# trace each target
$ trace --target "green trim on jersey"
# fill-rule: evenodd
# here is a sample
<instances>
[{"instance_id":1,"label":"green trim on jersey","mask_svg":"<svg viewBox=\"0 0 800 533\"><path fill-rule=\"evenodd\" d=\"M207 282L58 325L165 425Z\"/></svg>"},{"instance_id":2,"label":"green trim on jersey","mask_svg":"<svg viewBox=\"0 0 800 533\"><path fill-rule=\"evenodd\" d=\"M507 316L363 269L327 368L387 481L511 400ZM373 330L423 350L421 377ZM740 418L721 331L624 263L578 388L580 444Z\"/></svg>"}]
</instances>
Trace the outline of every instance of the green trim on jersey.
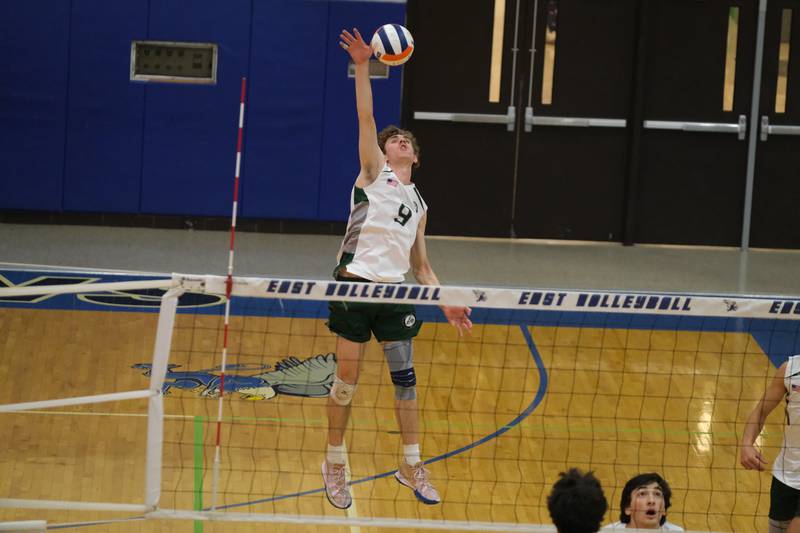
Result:
<instances>
[{"instance_id":1,"label":"green trim on jersey","mask_svg":"<svg viewBox=\"0 0 800 533\"><path fill-rule=\"evenodd\" d=\"M335 268L333 272L334 279L338 277L341 270L353 261L354 255L353 253L349 253L343 252L340 259L339 263Z\"/></svg>"},{"instance_id":2,"label":"green trim on jersey","mask_svg":"<svg viewBox=\"0 0 800 533\"><path fill-rule=\"evenodd\" d=\"M354 185L354 190L353 201L355 205L362 202L369 202L368 196L363 188L355 187Z\"/></svg>"}]
</instances>

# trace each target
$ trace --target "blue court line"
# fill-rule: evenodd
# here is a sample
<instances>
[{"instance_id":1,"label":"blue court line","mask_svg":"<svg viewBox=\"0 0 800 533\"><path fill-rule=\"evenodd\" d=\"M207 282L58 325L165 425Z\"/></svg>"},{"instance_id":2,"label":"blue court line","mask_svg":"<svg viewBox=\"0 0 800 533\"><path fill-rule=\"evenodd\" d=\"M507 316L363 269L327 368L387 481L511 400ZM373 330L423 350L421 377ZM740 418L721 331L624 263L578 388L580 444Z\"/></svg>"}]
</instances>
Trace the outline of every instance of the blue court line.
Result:
<instances>
[{"instance_id":1,"label":"blue court line","mask_svg":"<svg viewBox=\"0 0 800 533\"><path fill-rule=\"evenodd\" d=\"M539 372L539 387L534 398L528 406L512 420L492 433L478 440L460 448L424 461L425 464L431 464L460 454L498 437L516 426L531 414L541 402L546 392L548 383L548 376L542 359L536 347L527 325L521 323L519 326L530 350ZM324 487L315 489L263 499L217 507L220 510L266 503L324 492ZM394 475L397 470L393 470L351 481L351 485L361 484Z\"/></svg>"}]
</instances>

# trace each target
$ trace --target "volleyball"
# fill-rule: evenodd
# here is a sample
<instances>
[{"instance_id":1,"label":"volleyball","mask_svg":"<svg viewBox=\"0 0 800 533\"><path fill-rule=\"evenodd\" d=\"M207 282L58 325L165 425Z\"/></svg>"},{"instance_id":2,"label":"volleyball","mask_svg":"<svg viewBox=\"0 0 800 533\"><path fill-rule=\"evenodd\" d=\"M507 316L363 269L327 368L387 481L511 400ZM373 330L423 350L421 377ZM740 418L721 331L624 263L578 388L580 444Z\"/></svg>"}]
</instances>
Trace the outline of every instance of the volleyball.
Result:
<instances>
[{"instance_id":1,"label":"volleyball","mask_svg":"<svg viewBox=\"0 0 800 533\"><path fill-rule=\"evenodd\" d=\"M392 66L399 66L406 62L412 55L414 48L414 43L412 35L407 28L398 24L385 24L378 29L372 37L371 44L375 57L383 63Z\"/></svg>"}]
</instances>

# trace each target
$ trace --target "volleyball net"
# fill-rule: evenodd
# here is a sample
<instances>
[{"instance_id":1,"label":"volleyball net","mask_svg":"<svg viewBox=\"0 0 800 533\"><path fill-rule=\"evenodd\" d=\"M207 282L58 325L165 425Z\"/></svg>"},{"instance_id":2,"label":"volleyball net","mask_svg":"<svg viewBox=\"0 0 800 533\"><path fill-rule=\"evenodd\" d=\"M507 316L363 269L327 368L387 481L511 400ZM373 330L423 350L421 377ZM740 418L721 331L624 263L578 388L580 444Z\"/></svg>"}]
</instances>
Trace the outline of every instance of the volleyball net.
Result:
<instances>
[{"instance_id":1,"label":"volleyball net","mask_svg":"<svg viewBox=\"0 0 800 533\"><path fill-rule=\"evenodd\" d=\"M208 520L274 522L277 529L304 524L459 530L544 531L551 522L545 501L559 473L573 467L595 471L610 504L605 523L619 520L621 489L634 474L658 471L673 488L668 520L696 531L766 531L770 473L746 471L738 465L738 445L745 421L781 361L800 350L800 298L787 298L401 285L234 277L226 341L223 323L226 277L175 275L170 279L105 282L105 278L88 276L83 281L30 283L0 289L0 369L8 385L0 391L0 438L9 445L0 458L0 520L46 520L82 524L103 520L195 519L195 530ZM347 512L333 508L325 499L320 471L327 444L326 404L336 366L336 338L325 325L330 301L414 304L423 326L413 344L424 458L443 503L426 507L392 477L403 457L391 379L379 343L368 343L345 439L354 504ZM472 306L473 332L463 336L444 321L439 305ZM758 442L767 457L773 459L782 441L781 412L774 412ZM220 355L224 343L229 357L223 370ZM31 309L31 304L50 301L47 310Z\"/></svg>"}]
</instances>

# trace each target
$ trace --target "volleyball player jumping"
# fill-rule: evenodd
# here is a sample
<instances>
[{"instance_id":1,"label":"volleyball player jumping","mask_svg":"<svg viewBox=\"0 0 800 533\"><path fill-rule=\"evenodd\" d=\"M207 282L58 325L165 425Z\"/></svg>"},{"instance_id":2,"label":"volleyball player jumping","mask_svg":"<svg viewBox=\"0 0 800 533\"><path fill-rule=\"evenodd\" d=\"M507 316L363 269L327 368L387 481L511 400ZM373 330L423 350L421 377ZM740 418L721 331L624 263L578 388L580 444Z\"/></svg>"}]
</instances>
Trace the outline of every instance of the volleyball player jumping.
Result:
<instances>
[{"instance_id":1,"label":"volleyball player jumping","mask_svg":"<svg viewBox=\"0 0 800 533\"><path fill-rule=\"evenodd\" d=\"M372 50L355 28L352 34L345 30L340 36L340 45L350 56L355 66L355 86L359 133L358 145L360 170L351 194L351 212L334 274L338 281L401 283L410 267L418 283L425 285L438 285L439 281L428 260L424 237L427 207L412 180L412 171L419 163L419 149L413 135L392 125L378 133L374 117L369 67ZM366 344L373 334L383 346L395 391L395 410L403 442L404 457L395 476L400 483L412 489L419 500L427 504L439 504L440 498L421 459L416 384L412 353L412 339L419 332L420 324L411 305L349 303L331 302L328 327L337 335L337 370L328 403L328 442L326 458L322 465L326 496L334 507L345 509L351 505L352 498L345 476L346 459L343 438ZM460 331L471 331L470 308L442 306L445 318Z\"/></svg>"}]
</instances>

